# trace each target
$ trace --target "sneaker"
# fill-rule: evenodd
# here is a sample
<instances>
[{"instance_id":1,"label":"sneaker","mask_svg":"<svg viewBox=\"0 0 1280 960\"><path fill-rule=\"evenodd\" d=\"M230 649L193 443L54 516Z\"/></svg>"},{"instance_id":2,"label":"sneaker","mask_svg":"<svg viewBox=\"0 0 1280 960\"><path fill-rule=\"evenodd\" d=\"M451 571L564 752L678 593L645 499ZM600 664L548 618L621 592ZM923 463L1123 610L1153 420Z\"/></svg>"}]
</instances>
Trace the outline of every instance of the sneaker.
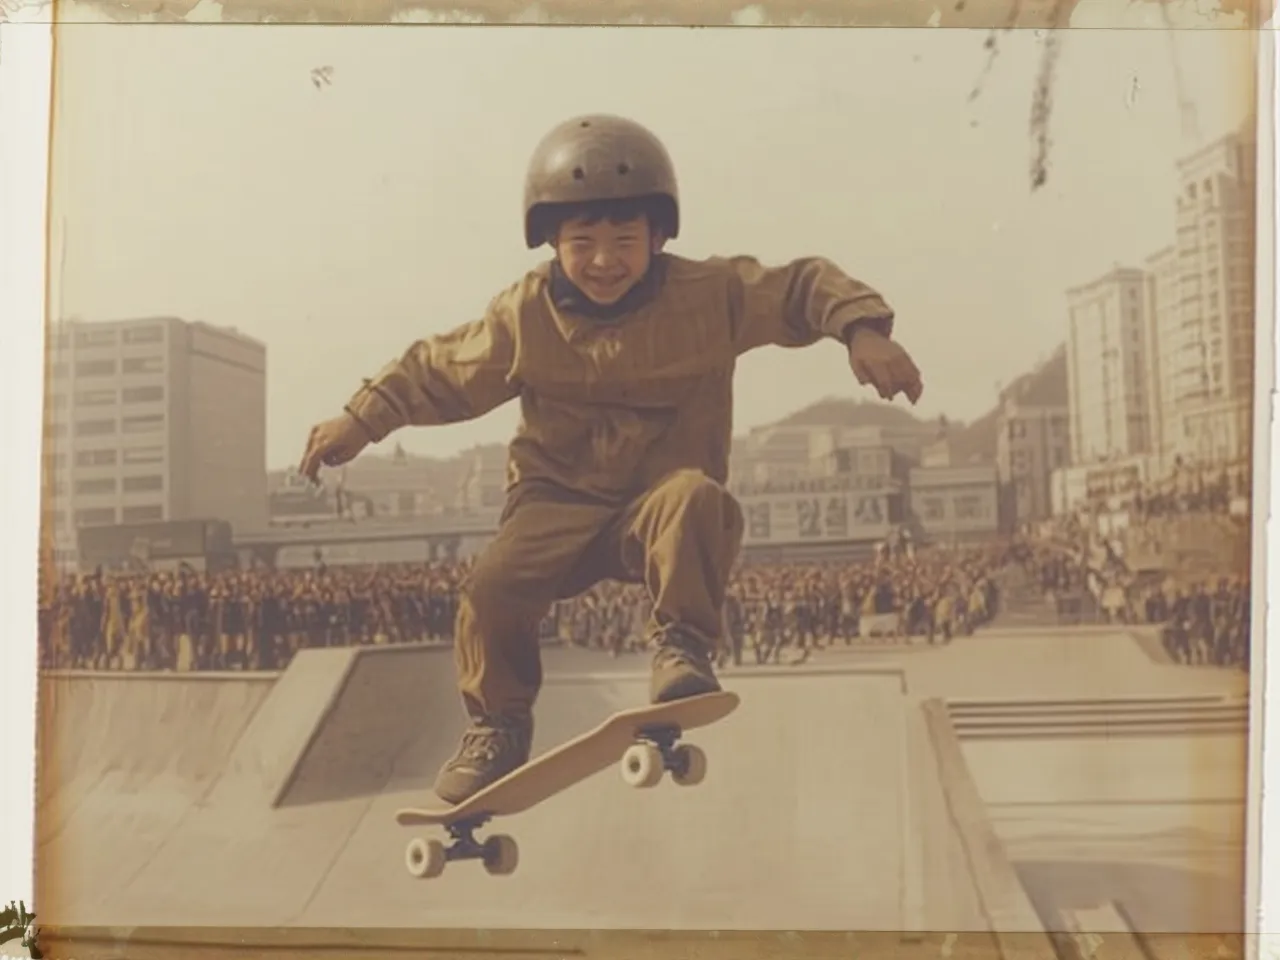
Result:
<instances>
[{"instance_id":1,"label":"sneaker","mask_svg":"<svg viewBox=\"0 0 1280 960\"><path fill-rule=\"evenodd\" d=\"M677 626L667 629L654 640L657 648L652 661L651 686L651 702L661 703L709 693L718 692L722 689L713 670L714 645L689 628Z\"/></svg>"},{"instance_id":2,"label":"sneaker","mask_svg":"<svg viewBox=\"0 0 1280 960\"><path fill-rule=\"evenodd\" d=\"M435 793L448 804L459 804L480 790L528 762L531 746L533 725L531 717L518 718L486 718L474 721L463 734L457 751L438 773L434 787Z\"/></svg>"}]
</instances>

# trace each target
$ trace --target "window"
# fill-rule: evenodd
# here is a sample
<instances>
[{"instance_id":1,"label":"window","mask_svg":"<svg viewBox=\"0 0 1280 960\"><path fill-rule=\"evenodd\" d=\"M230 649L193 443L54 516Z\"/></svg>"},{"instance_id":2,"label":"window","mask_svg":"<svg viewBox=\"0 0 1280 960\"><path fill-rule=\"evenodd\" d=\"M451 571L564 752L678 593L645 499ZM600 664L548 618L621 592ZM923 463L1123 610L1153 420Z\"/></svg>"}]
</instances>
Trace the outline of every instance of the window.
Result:
<instances>
[{"instance_id":1,"label":"window","mask_svg":"<svg viewBox=\"0 0 1280 960\"><path fill-rule=\"evenodd\" d=\"M95 360L83 361L76 364L75 373L77 377L111 376L116 372L116 363L114 359Z\"/></svg>"},{"instance_id":2,"label":"window","mask_svg":"<svg viewBox=\"0 0 1280 960\"><path fill-rule=\"evenodd\" d=\"M75 483L75 495L98 495L114 493L116 489L116 482L115 477L80 480Z\"/></svg>"},{"instance_id":3,"label":"window","mask_svg":"<svg viewBox=\"0 0 1280 960\"><path fill-rule=\"evenodd\" d=\"M117 392L113 390L78 391L75 396L75 406L101 406L114 405L117 401Z\"/></svg>"},{"instance_id":4,"label":"window","mask_svg":"<svg viewBox=\"0 0 1280 960\"><path fill-rule=\"evenodd\" d=\"M62 379L67 377L69 373L69 366L67 362L57 362L50 365L49 373L50 379Z\"/></svg>"},{"instance_id":5,"label":"window","mask_svg":"<svg viewBox=\"0 0 1280 960\"><path fill-rule=\"evenodd\" d=\"M65 468L67 461L66 453L57 453L55 454L46 454L43 459L47 468L55 470Z\"/></svg>"},{"instance_id":6,"label":"window","mask_svg":"<svg viewBox=\"0 0 1280 960\"><path fill-rule=\"evenodd\" d=\"M960 520L975 520L984 519L987 514L983 498L977 495L963 495L954 498L955 517Z\"/></svg>"},{"instance_id":7,"label":"window","mask_svg":"<svg viewBox=\"0 0 1280 960\"><path fill-rule=\"evenodd\" d=\"M86 330L77 333L75 340L77 347L84 348L110 346L116 343L115 330Z\"/></svg>"},{"instance_id":8,"label":"window","mask_svg":"<svg viewBox=\"0 0 1280 960\"><path fill-rule=\"evenodd\" d=\"M79 451L75 457L75 464L79 467L110 466L115 465L117 461L117 452L113 449Z\"/></svg>"},{"instance_id":9,"label":"window","mask_svg":"<svg viewBox=\"0 0 1280 960\"><path fill-rule=\"evenodd\" d=\"M122 485L124 492L129 493L163 490L163 477L159 475L146 475L146 476L125 477Z\"/></svg>"},{"instance_id":10,"label":"window","mask_svg":"<svg viewBox=\"0 0 1280 960\"><path fill-rule=\"evenodd\" d=\"M922 515L925 520L932 521L938 521L944 519L946 514L945 501L940 497L927 497L922 499L921 508Z\"/></svg>"},{"instance_id":11,"label":"window","mask_svg":"<svg viewBox=\"0 0 1280 960\"><path fill-rule=\"evenodd\" d=\"M74 517L76 526L110 525L115 523L116 513L115 508L89 508L75 511Z\"/></svg>"},{"instance_id":12,"label":"window","mask_svg":"<svg viewBox=\"0 0 1280 960\"><path fill-rule=\"evenodd\" d=\"M109 420L99 420L81 421L75 424L75 436L101 436L116 433L116 422L113 418Z\"/></svg>"},{"instance_id":13,"label":"window","mask_svg":"<svg viewBox=\"0 0 1280 960\"><path fill-rule=\"evenodd\" d=\"M164 358L159 356L148 356L146 357L127 357L122 362L122 372L126 374L162 373L164 369Z\"/></svg>"},{"instance_id":14,"label":"window","mask_svg":"<svg viewBox=\"0 0 1280 960\"><path fill-rule=\"evenodd\" d=\"M135 465L159 463L163 461L164 457L163 447L157 446L148 446L146 447L126 448L122 453L122 462L126 465Z\"/></svg>"},{"instance_id":15,"label":"window","mask_svg":"<svg viewBox=\"0 0 1280 960\"><path fill-rule=\"evenodd\" d=\"M163 414L154 414L129 417L123 419L123 432L131 434L154 432L162 430L164 418Z\"/></svg>"},{"instance_id":16,"label":"window","mask_svg":"<svg viewBox=\"0 0 1280 960\"><path fill-rule=\"evenodd\" d=\"M67 424L63 422L55 422L53 423L46 423L43 430L45 438L52 438L65 436L66 432Z\"/></svg>"},{"instance_id":17,"label":"window","mask_svg":"<svg viewBox=\"0 0 1280 960\"><path fill-rule=\"evenodd\" d=\"M138 506L124 507L122 511L122 522L127 523L134 523L163 520L163 507L159 505L144 505Z\"/></svg>"},{"instance_id":18,"label":"window","mask_svg":"<svg viewBox=\"0 0 1280 960\"><path fill-rule=\"evenodd\" d=\"M126 404L159 401L164 399L164 387L156 385L151 386L125 387L122 392L122 402Z\"/></svg>"},{"instance_id":19,"label":"window","mask_svg":"<svg viewBox=\"0 0 1280 960\"><path fill-rule=\"evenodd\" d=\"M164 335L163 327L158 326L147 326L127 329L123 333L124 343L135 344L162 342Z\"/></svg>"}]
</instances>

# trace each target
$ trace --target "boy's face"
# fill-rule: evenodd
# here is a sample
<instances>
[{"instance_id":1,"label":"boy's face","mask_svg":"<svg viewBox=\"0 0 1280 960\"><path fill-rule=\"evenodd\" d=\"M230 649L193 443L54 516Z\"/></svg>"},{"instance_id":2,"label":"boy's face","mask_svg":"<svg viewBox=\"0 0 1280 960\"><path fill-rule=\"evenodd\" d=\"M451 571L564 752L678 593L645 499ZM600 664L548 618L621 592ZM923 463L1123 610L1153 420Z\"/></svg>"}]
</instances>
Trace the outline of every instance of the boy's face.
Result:
<instances>
[{"instance_id":1,"label":"boy's face","mask_svg":"<svg viewBox=\"0 0 1280 960\"><path fill-rule=\"evenodd\" d=\"M651 256L661 250L662 238L651 231L646 216L622 222L611 222L605 218L592 223L580 218L566 221L561 227L555 244L561 266L569 280L595 302L604 306L615 303L643 278L649 267Z\"/></svg>"}]
</instances>

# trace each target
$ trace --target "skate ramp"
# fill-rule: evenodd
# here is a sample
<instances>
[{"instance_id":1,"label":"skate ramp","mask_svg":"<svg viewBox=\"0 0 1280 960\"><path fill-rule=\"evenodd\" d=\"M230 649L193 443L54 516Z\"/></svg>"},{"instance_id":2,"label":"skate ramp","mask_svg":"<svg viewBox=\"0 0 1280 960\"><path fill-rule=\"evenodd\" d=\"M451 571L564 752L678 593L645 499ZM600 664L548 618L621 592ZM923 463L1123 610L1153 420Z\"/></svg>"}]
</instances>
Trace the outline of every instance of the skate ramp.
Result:
<instances>
[{"instance_id":1,"label":"skate ramp","mask_svg":"<svg viewBox=\"0 0 1280 960\"><path fill-rule=\"evenodd\" d=\"M634 791L610 770L521 815L492 825L518 839L522 864L512 877L490 878L478 862L454 863L435 881L415 881L403 868L403 849L414 833L394 824L395 809L428 801L430 781L455 745L462 721L449 651L407 647L355 650L346 662L318 663L334 650L303 653L280 678L132 679L80 694L72 677L57 688L57 703L85 700L60 712L59 738L96 737L107 751L140 727L153 733L115 755L126 781L95 779L89 802L69 804L54 790L51 816L43 814L37 896L44 922L57 925L344 926L732 929L987 929L989 920L970 876L973 851L958 843L920 718L896 669L736 672L726 681L744 700L735 715L690 737L709 753L709 776L700 787ZM645 674L624 672L604 676L549 676L537 708L536 752L547 749L647 696ZM159 807L151 789L161 774L174 778ZM93 717L101 728L92 733L74 729Z\"/></svg>"},{"instance_id":2,"label":"skate ramp","mask_svg":"<svg viewBox=\"0 0 1280 960\"><path fill-rule=\"evenodd\" d=\"M271 689L274 677L225 679L210 675L157 682L138 675L65 674L41 678L38 707L38 752L36 832L37 892L57 902L83 903L101 889L128 881L222 774L241 733Z\"/></svg>"}]
</instances>

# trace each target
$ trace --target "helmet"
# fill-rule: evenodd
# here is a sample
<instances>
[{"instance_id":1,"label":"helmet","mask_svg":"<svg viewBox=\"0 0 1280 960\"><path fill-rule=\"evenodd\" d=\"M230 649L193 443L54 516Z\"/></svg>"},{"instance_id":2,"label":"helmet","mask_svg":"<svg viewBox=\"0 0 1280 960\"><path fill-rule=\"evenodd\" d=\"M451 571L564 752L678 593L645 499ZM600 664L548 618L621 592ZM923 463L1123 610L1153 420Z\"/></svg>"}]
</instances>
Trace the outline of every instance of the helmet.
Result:
<instances>
[{"instance_id":1,"label":"helmet","mask_svg":"<svg viewBox=\"0 0 1280 960\"><path fill-rule=\"evenodd\" d=\"M674 167L664 146L647 128L627 119L609 115L587 115L567 120L550 131L537 145L527 171L524 195L525 238L529 249L538 247L546 240L546 207L557 204L650 197L662 199L658 215L667 238L675 238L679 227L678 196Z\"/></svg>"}]
</instances>

